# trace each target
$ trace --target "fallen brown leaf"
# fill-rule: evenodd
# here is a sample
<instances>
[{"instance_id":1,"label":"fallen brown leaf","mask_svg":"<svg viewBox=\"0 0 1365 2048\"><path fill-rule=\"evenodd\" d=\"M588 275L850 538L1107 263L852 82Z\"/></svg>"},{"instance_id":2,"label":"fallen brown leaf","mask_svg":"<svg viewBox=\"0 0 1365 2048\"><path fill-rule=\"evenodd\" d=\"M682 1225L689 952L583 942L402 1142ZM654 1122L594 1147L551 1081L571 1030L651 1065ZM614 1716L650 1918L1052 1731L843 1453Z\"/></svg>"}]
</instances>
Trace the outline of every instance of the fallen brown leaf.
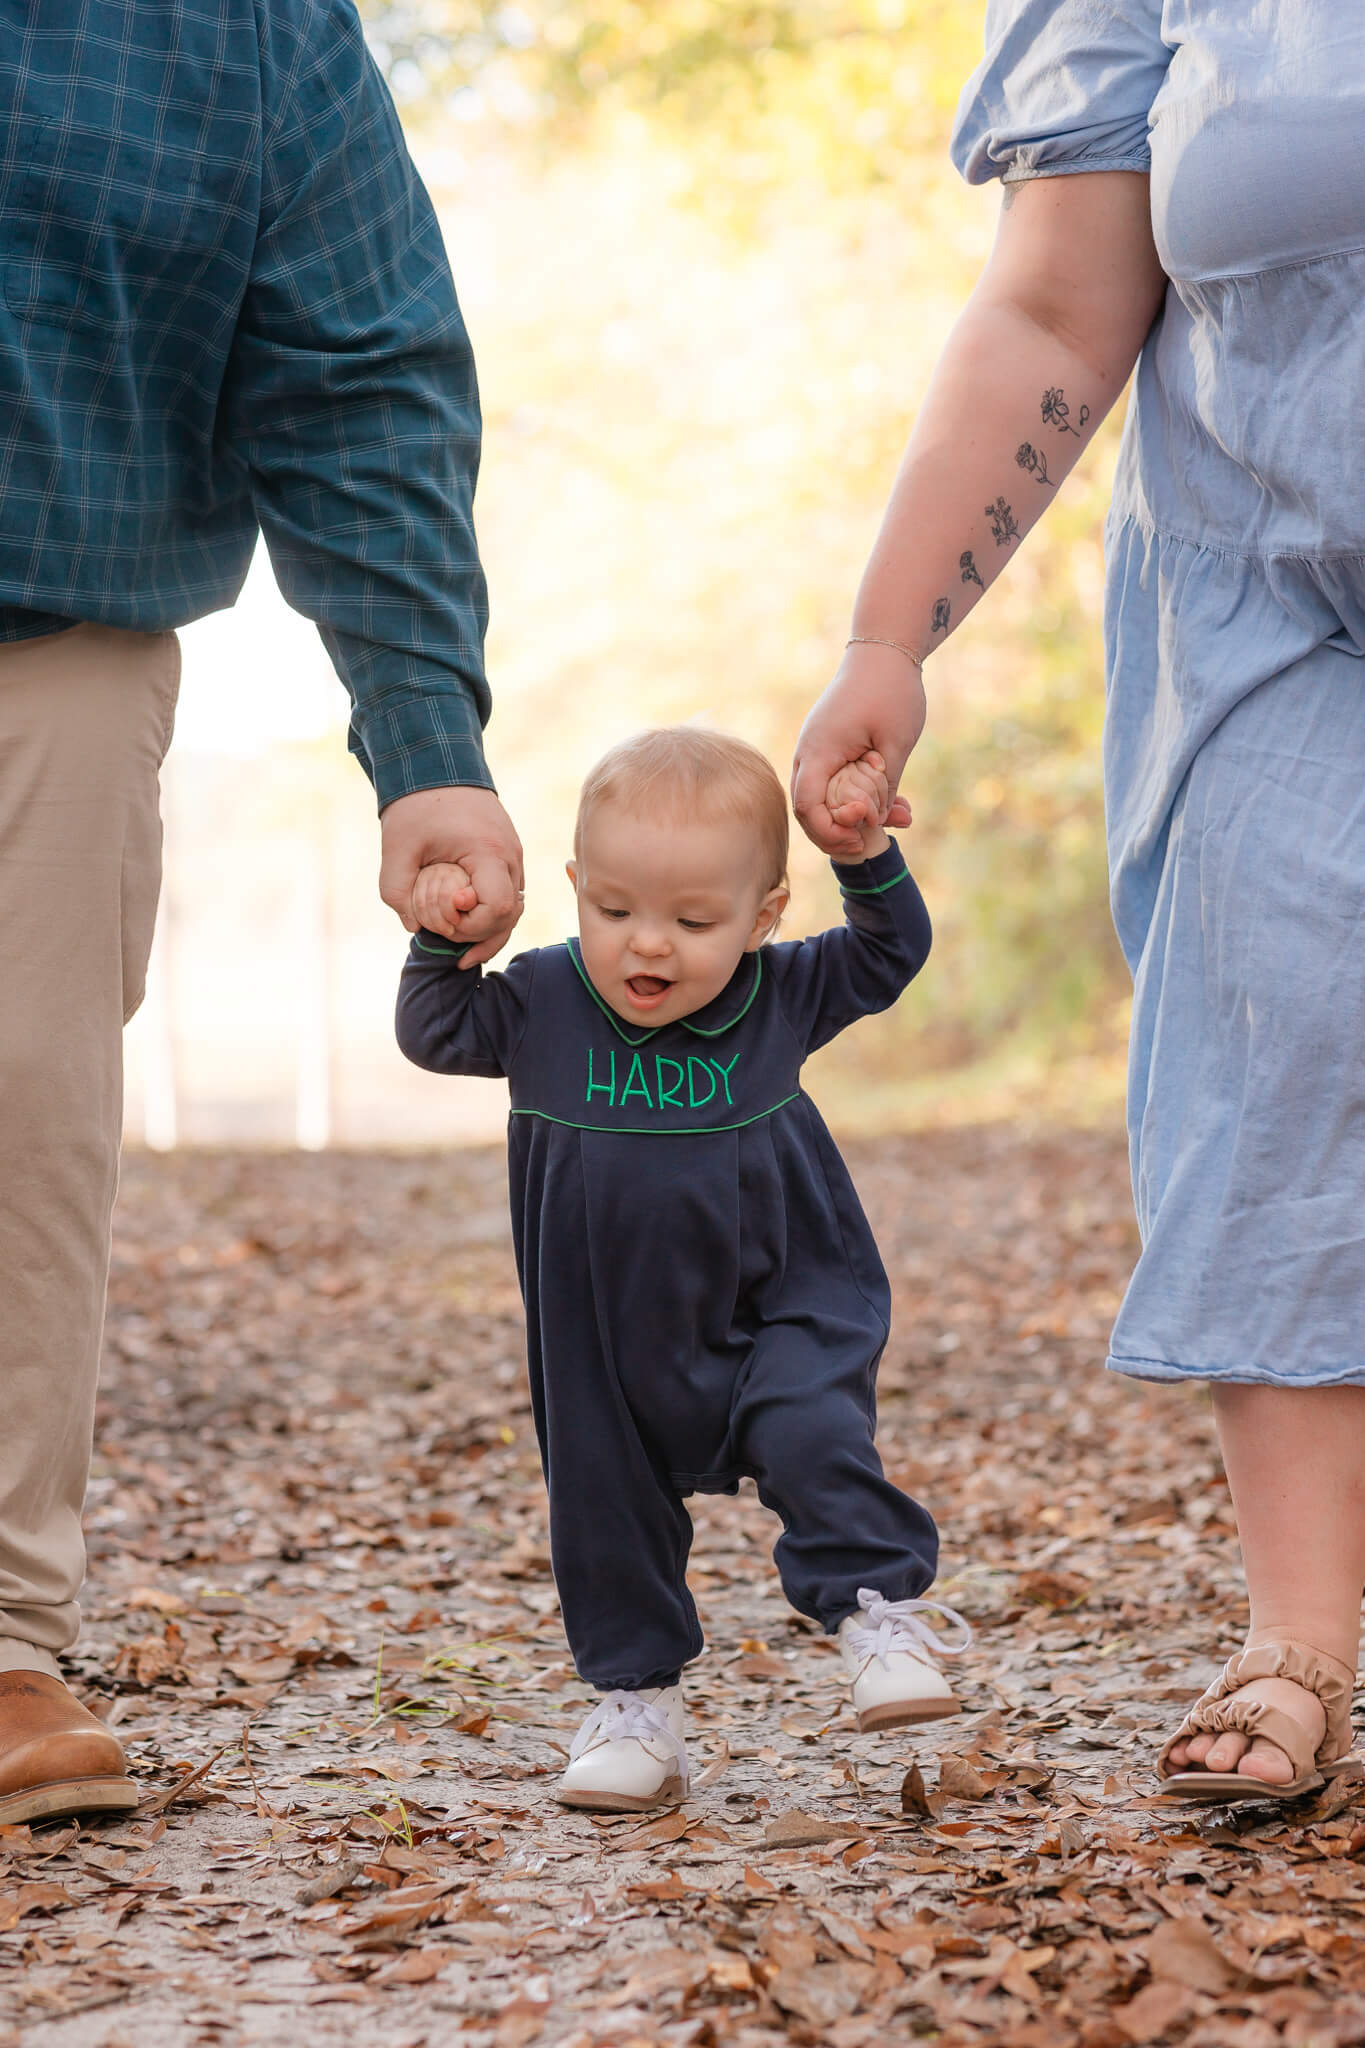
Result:
<instances>
[{"instance_id":1,"label":"fallen brown leaf","mask_svg":"<svg viewBox=\"0 0 1365 2048\"><path fill-rule=\"evenodd\" d=\"M764 1831L764 1846L770 1849L793 1848L819 1845L835 1841L846 1841L859 1832L855 1823L824 1821L796 1809L789 1809L766 1824Z\"/></svg>"},{"instance_id":2,"label":"fallen brown leaf","mask_svg":"<svg viewBox=\"0 0 1365 2048\"><path fill-rule=\"evenodd\" d=\"M0 1896L0 1932L6 1932L14 1928L22 1918L31 1913L54 1913L77 1903L62 1886L50 1883L33 1882L21 1884L13 1894Z\"/></svg>"},{"instance_id":3,"label":"fallen brown leaf","mask_svg":"<svg viewBox=\"0 0 1365 2048\"><path fill-rule=\"evenodd\" d=\"M1217 1996L1228 1990L1236 1982L1237 1973L1225 1958L1207 1929L1201 1922L1187 1918L1172 1918L1158 1925L1147 1946L1148 1967L1154 1980L1168 1980L1192 1990Z\"/></svg>"},{"instance_id":4,"label":"fallen brown leaf","mask_svg":"<svg viewBox=\"0 0 1365 2048\"><path fill-rule=\"evenodd\" d=\"M494 2038L498 2048L525 2048L539 2037L550 2010L549 2002L518 1997L503 2008L496 2019Z\"/></svg>"},{"instance_id":5,"label":"fallen brown leaf","mask_svg":"<svg viewBox=\"0 0 1365 2048\"><path fill-rule=\"evenodd\" d=\"M938 1790L945 1798L966 1801L977 1801L987 1798L1003 1774L995 1773L989 1775L964 1758L949 1754L940 1759Z\"/></svg>"},{"instance_id":6,"label":"fallen brown leaf","mask_svg":"<svg viewBox=\"0 0 1365 2048\"><path fill-rule=\"evenodd\" d=\"M189 1611L190 1603L178 1594L147 1586L141 1586L133 1589L128 1595L126 1604L129 1610L151 1609L165 1616L181 1615Z\"/></svg>"},{"instance_id":7,"label":"fallen brown leaf","mask_svg":"<svg viewBox=\"0 0 1365 2048\"><path fill-rule=\"evenodd\" d=\"M902 1779L899 1796L901 1811L905 1813L915 1813L927 1818L936 1818L936 1812L926 1791L922 1774L918 1763L912 1763Z\"/></svg>"},{"instance_id":8,"label":"fallen brown leaf","mask_svg":"<svg viewBox=\"0 0 1365 2048\"><path fill-rule=\"evenodd\" d=\"M1190 1991L1176 1982L1152 1982L1127 2003L1112 2010L1112 2021L1125 2037L1142 2048L1152 2048L1152 2044L1160 2042L1169 2030L1190 2016L1196 2009L1197 2001Z\"/></svg>"},{"instance_id":9,"label":"fallen brown leaf","mask_svg":"<svg viewBox=\"0 0 1365 2048\"><path fill-rule=\"evenodd\" d=\"M846 1961L780 1969L767 1986L769 1997L784 2010L817 2027L825 2027L857 2014L875 1983L875 1971L867 1965Z\"/></svg>"},{"instance_id":10,"label":"fallen brown leaf","mask_svg":"<svg viewBox=\"0 0 1365 2048\"><path fill-rule=\"evenodd\" d=\"M731 1760L728 1742L722 1738L720 1753L692 1780L691 1790L694 1794L707 1790L723 1776L728 1768Z\"/></svg>"},{"instance_id":11,"label":"fallen brown leaf","mask_svg":"<svg viewBox=\"0 0 1365 2048\"><path fill-rule=\"evenodd\" d=\"M409 1950L393 1963L385 1966L368 1980L377 1985L404 1985L429 1983L438 1977L443 1969L457 1958L457 1950L431 1948Z\"/></svg>"}]
</instances>

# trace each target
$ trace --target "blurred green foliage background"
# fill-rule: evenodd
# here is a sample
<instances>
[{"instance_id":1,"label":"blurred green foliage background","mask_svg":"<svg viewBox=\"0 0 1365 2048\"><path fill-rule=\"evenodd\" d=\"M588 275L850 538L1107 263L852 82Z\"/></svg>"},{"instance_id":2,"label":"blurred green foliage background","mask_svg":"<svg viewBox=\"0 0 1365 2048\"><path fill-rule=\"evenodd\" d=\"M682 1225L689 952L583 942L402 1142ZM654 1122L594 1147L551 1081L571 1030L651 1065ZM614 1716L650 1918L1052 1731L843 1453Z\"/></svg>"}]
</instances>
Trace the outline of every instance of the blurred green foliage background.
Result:
<instances>
[{"instance_id":1,"label":"blurred green foliage background","mask_svg":"<svg viewBox=\"0 0 1365 2048\"><path fill-rule=\"evenodd\" d=\"M838 658L854 588L904 438L936 356L989 247L999 194L966 190L946 159L954 104L980 53L983 8L929 0L520 0L368 0L361 10L418 151L450 172L447 231L480 362L488 426L479 523L493 591L491 761L532 857L528 937L559 935L569 906L557 878L578 778L604 744L637 724L699 714L768 746L783 772L800 719ZM936 919L936 950L922 982L890 1016L863 1025L820 1058L816 1092L843 1129L1002 1114L1072 1119L1111 1115L1120 1093L1128 985L1107 918L1098 745L1102 715L1100 530L1117 432L1115 415L1005 578L929 666L930 726L906 777L916 821L906 846ZM818 857L799 846L791 931L828 921L836 900Z\"/></svg>"}]
</instances>

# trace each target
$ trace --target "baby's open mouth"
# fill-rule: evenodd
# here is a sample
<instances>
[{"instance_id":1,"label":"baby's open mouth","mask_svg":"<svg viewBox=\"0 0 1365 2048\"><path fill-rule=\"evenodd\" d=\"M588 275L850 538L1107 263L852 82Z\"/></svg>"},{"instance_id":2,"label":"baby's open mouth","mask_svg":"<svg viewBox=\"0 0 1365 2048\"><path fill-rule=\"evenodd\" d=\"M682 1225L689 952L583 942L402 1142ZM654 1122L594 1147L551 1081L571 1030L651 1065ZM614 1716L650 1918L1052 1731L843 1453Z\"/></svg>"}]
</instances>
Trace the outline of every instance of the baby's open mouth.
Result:
<instances>
[{"instance_id":1,"label":"baby's open mouth","mask_svg":"<svg viewBox=\"0 0 1365 2048\"><path fill-rule=\"evenodd\" d=\"M632 996L639 1000L648 1001L663 995L672 985L667 979L650 975L636 975L628 978L626 985Z\"/></svg>"}]
</instances>

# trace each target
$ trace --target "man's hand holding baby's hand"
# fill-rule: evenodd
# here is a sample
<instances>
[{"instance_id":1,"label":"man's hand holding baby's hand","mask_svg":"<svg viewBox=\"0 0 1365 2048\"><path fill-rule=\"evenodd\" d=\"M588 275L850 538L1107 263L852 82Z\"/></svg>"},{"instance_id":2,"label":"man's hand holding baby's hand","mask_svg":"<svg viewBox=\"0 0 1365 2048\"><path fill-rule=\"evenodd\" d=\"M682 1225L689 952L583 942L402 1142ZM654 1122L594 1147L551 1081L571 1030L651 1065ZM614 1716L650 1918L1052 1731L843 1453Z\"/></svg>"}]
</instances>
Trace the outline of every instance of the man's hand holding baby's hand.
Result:
<instances>
[{"instance_id":1,"label":"man's hand holding baby's hand","mask_svg":"<svg viewBox=\"0 0 1365 2048\"><path fill-rule=\"evenodd\" d=\"M845 859L867 859L885 851L890 842L882 823L890 806L890 786L885 761L875 750L869 750L858 759L844 765L830 778L825 795L825 807L834 825L844 833L857 832L862 842L861 854L840 856ZM908 823L908 807L900 800L897 813L903 811Z\"/></svg>"},{"instance_id":2,"label":"man's hand holding baby's hand","mask_svg":"<svg viewBox=\"0 0 1365 2048\"><path fill-rule=\"evenodd\" d=\"M456 941L466 936L460 925L478 905L478 894L465 868L454 862L436 862L424 866L418 871L411 893L411 914L419 927Z\"/></svg>"},{"instance_id":3,"label":"man's hand holding baby's hand","mask_svg":"<svg viewBox=\"0 0 1365 2048\"><path fill-rule=\"evenodd\" d=\"M459 865L476 899L471 911L461 913L458 930L434 921L428 927L470 944L460 966L469 969L494 956L506 942L521 915L524 884L522 852L514 827L492 790L475 786L454 785L417 791L389 802L381 814L382 852L379 888L381 897L410 932L418 929L422 921L414 910L414 889L423 868Z\"/></svg>"}]
</instances>

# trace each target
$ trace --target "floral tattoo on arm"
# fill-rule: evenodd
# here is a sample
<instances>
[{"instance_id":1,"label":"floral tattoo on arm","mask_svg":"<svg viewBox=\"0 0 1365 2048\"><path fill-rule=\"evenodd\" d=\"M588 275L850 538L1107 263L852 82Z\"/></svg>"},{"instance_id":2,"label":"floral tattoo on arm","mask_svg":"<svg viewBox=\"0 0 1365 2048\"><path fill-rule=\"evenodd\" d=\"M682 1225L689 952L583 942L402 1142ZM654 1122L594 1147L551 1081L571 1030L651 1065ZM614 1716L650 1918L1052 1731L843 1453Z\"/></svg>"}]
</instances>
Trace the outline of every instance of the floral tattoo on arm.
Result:
<instances>
[{"instance_id":1,"label":"floral tattoo on arm","mask_svg":"<svg viewBox=\"0 0 1365 2048\"><path fill-rule=\"evenodd\" d=\"M1024 442L1017 448L1015 460L1020 468L1032 474L1045 486L1054 487L1054 481L1048 474L1045 455L1028 442Z\"/></svg>"},{"instance_id":2,"label":"floral tattoo on arm","mask_svg":"<svg viewBox=\"0 0 1365 2048\"><path fill-rule=\"evenodd\" d=\"M951 607L949 599L944 595L935 600L931 621L931 633L948 632L951 618Z\"/></svg>"},{"instance_id":3,"label":"floral tattoo on arm","mask_svg":"<svg viewBox=\"0 0 1365 2048\"><path fill-rule=\"evenodd\" d=\"M1089 405L1080 405L1075 425L1071 423L1069 403L1065 400L1064 391L1059 387L1046 389L1042 397L1040 410L1043 423L1054 427L1057 431L1082 436L1090 415Z\"/></svg>"},{"instance_id":4,"label":"floral tattoo on arm","mask_svg":"<svg viewBox=\"0 0 1365 2048\"><path fill-rule=\"evenodd\" d=\"M973 583L979 588L984 589L984 583L975 563L973 551L969 550L961 553L959 565L962 583Z\"/></svg>"},{"instance_id":5,"label":"floral tattoo on arm","mask_svg":"<svg viewBox=\"0 0 1365 2048\"><path fill-rule=\"evenodd\" d=\"M1019 537L1020 529L1011 508L1002 495L993 503L984 508L986 516L990 519L996 546L1007 546L1010 541Z\"/></svg>"}]
</instances>

